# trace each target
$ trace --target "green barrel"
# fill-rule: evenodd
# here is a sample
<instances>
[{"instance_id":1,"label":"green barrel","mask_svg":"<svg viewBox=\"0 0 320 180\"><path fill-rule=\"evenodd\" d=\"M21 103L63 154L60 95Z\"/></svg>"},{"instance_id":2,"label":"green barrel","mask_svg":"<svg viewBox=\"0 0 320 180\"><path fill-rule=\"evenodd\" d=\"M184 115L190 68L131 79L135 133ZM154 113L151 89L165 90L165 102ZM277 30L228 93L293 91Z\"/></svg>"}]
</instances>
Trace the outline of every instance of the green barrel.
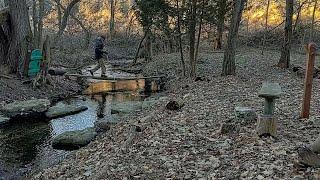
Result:
<instances>
[{"instance_id":1,"label":"green barrel","mask_svg":"<svg viewBox=\"0 0 320 180\"><path fill-rule=\"evenodd\" d=\"M29 67L28 74L29 77L35 77L40 71L40 66L42 59L43 59L41 50L37 49L36 49L32 51L31 55L31 59L29 63Z\"/></svg>"}]
</instances>

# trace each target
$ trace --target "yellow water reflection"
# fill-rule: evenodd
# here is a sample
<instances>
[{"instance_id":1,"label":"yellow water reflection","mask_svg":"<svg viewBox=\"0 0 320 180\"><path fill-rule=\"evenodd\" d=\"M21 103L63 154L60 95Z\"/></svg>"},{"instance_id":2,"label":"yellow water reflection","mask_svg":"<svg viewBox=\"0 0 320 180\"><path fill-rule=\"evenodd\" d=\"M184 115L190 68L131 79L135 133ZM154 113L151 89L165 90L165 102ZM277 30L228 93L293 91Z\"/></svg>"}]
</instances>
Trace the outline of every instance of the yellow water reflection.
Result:
<instances>
[{"instance_id":1,"label":"yellow water reflection","mask_svg":"<svg viewBox=\"0 0 320 180\"><path fill-rule=\"evenodd\" d=\"M154 92L160 90L160 86L155 82L154 81L150 82L150 85L146 85L146 81L143 79L139 79L137 80L127 80L107 81L101 81L93 83L91 83L89 87L86 89L85 94L95 94L108 92L127 91L134 91L145 90L145 88L147 88L152 91Z\"/></svg>"}]
</instances>

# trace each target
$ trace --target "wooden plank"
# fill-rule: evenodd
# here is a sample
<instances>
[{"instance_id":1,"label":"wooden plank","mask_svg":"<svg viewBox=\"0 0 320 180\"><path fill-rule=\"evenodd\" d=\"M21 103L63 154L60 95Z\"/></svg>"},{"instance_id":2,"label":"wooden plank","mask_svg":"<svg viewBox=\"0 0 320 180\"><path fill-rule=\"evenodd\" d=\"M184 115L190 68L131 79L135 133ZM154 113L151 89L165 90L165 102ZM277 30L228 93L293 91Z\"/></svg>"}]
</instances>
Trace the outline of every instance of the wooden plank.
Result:
<instances>
[{"instance_id":1,"label":"wooden plank","mask_svg":"<svg viewBox=\"0 0 320 180\"><path fill-rule=\"evenodd\" d=\"M73 77L88 78L100 80L130 80L147 79L153 79L162 78L165 76L158 76L142 77L114 77L116 78L110 77L104 77L92 76L77 74L66 74L65 76L69 77Z\"/></svg>"},{"instance_id":2,"label":"wooden plank","mask_svg":"<svg viewBox=\"0 0 320 180\"><path fill-rule=\"evenodd\" d=\"M316 44L312 43L310 43L308 47L308 56L306 73L305 77L305 81L304 92L302 108L300 117L304 119L307 118L309 118L310 114L310 106L312 90L313 74L314 67L315 61L315 57L317 53Z\"/></svg>"},{"instance_id":3,"label":"wooden plank","mask_svg":"<svg viewBox=\"0 0 320 180\"><path fill-rule=\"evenodd\" d=\"M9 9L7 6L6 8L0 9L0 24L4 23L8 18L9 14Z\"/></svg>"}]
</instances>

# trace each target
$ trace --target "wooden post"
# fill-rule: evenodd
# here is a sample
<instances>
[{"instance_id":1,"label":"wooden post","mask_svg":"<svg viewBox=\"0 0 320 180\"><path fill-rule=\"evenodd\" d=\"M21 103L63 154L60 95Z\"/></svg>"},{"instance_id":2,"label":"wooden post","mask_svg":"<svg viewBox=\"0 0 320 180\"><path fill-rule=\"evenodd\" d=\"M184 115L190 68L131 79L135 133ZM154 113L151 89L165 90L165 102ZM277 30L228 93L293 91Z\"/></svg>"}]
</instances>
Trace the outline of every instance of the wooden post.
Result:
<instances>
[{"instance_id":1,"label":"wooden post","mask_svg":"<svg viewBox=\"0 0 320 180\"><path fill-rule=\"evenodd\" d=\"M308 47L308 56L306 73L305 80L304 95L302 109L300 118L309 118L310 112L310 103L311 99L312 89L313 73L315 60L316 54L316 44L314 43L310 43Z\"/></svg>"}]
</instances>

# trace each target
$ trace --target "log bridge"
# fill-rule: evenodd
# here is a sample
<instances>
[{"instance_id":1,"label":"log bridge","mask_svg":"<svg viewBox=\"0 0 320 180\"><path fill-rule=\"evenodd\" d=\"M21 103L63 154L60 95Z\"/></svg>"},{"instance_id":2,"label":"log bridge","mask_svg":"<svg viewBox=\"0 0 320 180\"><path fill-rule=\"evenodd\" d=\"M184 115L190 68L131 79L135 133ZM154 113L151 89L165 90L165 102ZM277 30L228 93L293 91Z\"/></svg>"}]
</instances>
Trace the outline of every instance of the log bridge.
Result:
<instances>
[{"instance_id":1,"label":"log bridge","mask_svg":"<svg viewBox=\"0 0 320 180\"><path fill-rule=\"evenodd\" d=\"M69 77L84 78L100 80L107 80L112 81L117 80L121 81L122 80L133 80L146 79L144 80L153 79L161 79L165 77L163 76L158 76L142 77L103 77L93 76L77 74L67 74L64 76Z\"/></svg>"}]
</instances>

